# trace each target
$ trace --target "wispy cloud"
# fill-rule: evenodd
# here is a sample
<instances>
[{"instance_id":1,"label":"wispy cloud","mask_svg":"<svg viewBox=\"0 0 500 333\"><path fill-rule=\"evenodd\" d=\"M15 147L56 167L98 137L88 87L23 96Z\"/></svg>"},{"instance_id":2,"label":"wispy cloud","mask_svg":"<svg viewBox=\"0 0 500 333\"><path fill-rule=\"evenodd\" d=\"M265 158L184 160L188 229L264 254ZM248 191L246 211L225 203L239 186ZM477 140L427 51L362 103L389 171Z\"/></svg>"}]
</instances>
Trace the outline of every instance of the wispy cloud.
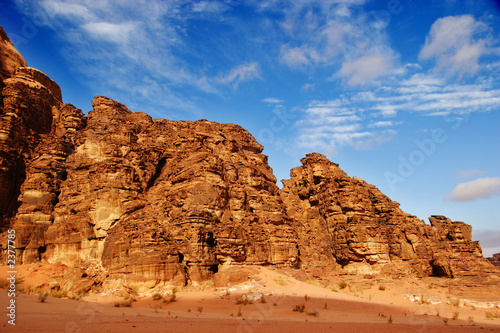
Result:
<instances>
[{"instance_id":1,"label":"wispy cloud","mask_svg":"<svg viewBox=\"0 0 500 333\"><path fill-rule=\"evenodd\" d=\"M125 22L117 24L106 22L90 22L82 25L82 29L91 35L95 38L116 43L125 44L129 42L130 34L136 30L138 24L133 22Z\"/></svg>"},{"instance_id":2,"label":"wispy cloud","mask_svg":"<svg viewBox=\"0 0 500 333\"><path fill-rule=\"evenodd\" d=\"M278 0L261 6L262 10L273 10L278 11L284 16L280 25L287 37L281 46L279 55L282 63L293 69L312 71L320 68L334 78L341 78L350 85L356 85L370 81L388 73L394 67L394 59L386 31L390 18L377 12L365 12L359 9L366 1L339 1L318 1L312 0L291 2Z\"/></svg>"},{"instance_id":3,"label":"wispy cloud","mask_svg":"<svg viewBox=\"0 0 500 333\"><path fill-rule=\"evenodd\" d=\"M479 58L487 52L488 41L485 37L481 38L481 34L487 31L487 25L478 21L471 15L464 15L462 16L450 16L438 19L432 26L424 46L419 55L420 60L436 60L436 70L460 75L467 74L475 74L479 68Z\"/></svg>"},{"instance_id":4,"label":"wispy cloud","mask_svg":"<svg viewBox=\"0 0 500 333\"><path fill-rule=\"evenodd\" d=\"M267 98L263 99L263 102L270 104L281 104L285 102L283 100L276 98L274 98L270 97L272 98Z\"/></svg>"},{"instance_id":5,"label":"wispy cloud","mask_svg":"<svg viewBox=\"0 0 500 333\"><path fill-rule=\"evenodd\" d=\"M500 177L484 177L486 178L481 178L471 181L458 184L455 188L450 194L445 197L445 200L456 201L472 201L478 199L487 199L491 197L496 195L500 195Z\"/></svg>"},{"instance_id":6,"label":"wispy cloud","mask_svg":"<svg viewBox=\"0 0 500 333\"><path fill-rule=\"evenodd\" d=\"M243 64L231 69L228 73L219 77L217 81L224 84L232 84L236 88L242 82L251 80L256 79L261 79L261 73L260 66L258 62L250 62L252 63Z\"/></svg>"},{"instance_id":7,"label":"wispy cloud","mask_svg":"<svg viewBox=\"0 0 500 333\"><path fill-rule=\"evenodd\" d=\"M378 78L391 72L394 67L392 57L386 54L378 53L376 54L364 56L352 61L344 62L338 74L338 75L350 85L361 85L369 83Z\"/></svg>"},{"instance_id":8,"label":"wispy cloud","mask_svg":"<svg viewBox=\"0 0 500 333\"><path fill-rule=\"evenodd\" d=\"M391 138L395 135L396 131L392 129L395 125L392 121L366 123L366 119L373 117L368 113L353 106L350 100L343 96L335 100L321 101L311 101L307 107L303 110L301 119L297 121L295 125L299 132L297 142L299 147L316 150L335 152L346 146L351 146L359 150L372 149Z\"/></svg>"},{"instance_id":9,"label":"wispy cloud","mask_svg":"<svg viewBox=\"0 0 500 333\"><path fill-rule=\"evenodd\" d=\"M72 65L73 69L86 84L97 93L113 97L117 96L132 109L143 108L146 104L152 109L140 110L156 114L158 109L180 109L200 115L200 110L192 100L187 100L185 95L194 89L200 93L212 93L219 94L219 75L206 71L202 62L198 68L190 63L197 56L188 41L186 29L189 20L194 19L203 22L216 19L231 7L223 2L218 3L209 1L195 2L184 0L161 1L157 0L146 1L142 0L136 1L51 0L32 1L16 0L18 8L27 15L32 15L37 18L37 24L48 26L66 43L61 51ZM253 63L248 67L243 67L236 71L229 73L225 80L235 86L257 74L258 68Z\"/></svg>"}]
</instances>

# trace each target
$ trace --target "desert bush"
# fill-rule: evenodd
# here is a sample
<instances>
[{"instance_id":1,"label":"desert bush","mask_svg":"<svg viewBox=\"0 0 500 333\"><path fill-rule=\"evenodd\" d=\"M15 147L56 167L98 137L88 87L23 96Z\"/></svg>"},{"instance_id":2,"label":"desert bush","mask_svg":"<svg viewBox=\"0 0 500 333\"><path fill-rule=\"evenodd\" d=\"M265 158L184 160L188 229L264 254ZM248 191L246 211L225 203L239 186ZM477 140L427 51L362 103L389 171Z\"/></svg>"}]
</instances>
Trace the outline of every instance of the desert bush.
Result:
<instances>
[{"instance_id":1,"label":"desert bush","mask_svg":"<svg viewBox=\"0 0 500 333\"><path fill-rule=\"evenodd\" d=\"M306 294L304 297L304 298L306 302L310 300L310 297Z\"/></svg>"},{"instance_id":2,"label":"desert bush","mask_svg":"<svg viewBox=\"0 0 500 333\"><path fill-rule=\"evenodd\" d=\"M280 285L283 286L287 285L289 281L288 277L281 275L274 277L274 279L273 280Z\"/></svg>"},{"instance_id":3,"label":"desert bush","mask_svg":"<svg viewBox=\"0 0 500 333\"><path fill-rule=\"evenodd\" d=\"M239 298L236 300L236 304L240 304L244 305L253 304L253 302L247 294L243 295Z\"/></svg>"},{"instance_id":4,"label":"desert bush","mask_svg":"<svg viewBox=\"0 0 500 333\"><path fill-rule=\"evenodd\" d=\"M500 318L500 314L497 312L486 311L485 314L486 318L489 319L496 319Z\"/></svg>"},{"instance_id":5,"label":"desert bush","mask_svg":"<svg viewBox=\"0 0 500 333\"><path fill-rule=\"evenodd\" d=\"M339 283L339 288L341 289L345 289L348 285L346 281L343 281Z\"/></svg>"},{"instance_id":6,"label":"desert bush","mask_svg":"<svg viewBox=\"0 0 500 333\"><path fill-rule=\"evenodd\" d=\"M42 303L45 303L47 299L48 295L48 293L46 292L40 292L39 294L38 301Z\"/></svg>"},{"instance_id":7,"label":"desert bush","mask_svg":"<svg viewBox=\"0 0 500 333\"><path fill-rule=\"evenodd\" d=\"M132 307L132 303L136 301L137 300L133 297L131 297L121 302L115 302L114 305L116 307Z\"/></svg>"},{"instance_id":8,"label":"desert bush","mask_svg":"<svg viewBox=\"0 0 500 333\"><path fill-rule=\"evenodd\" d=\"M306 281L306 283L320 287L323 287L319 281L314 279L310 279Z\"/></svg>"},{"instance_id":9,"label":"desert bush","mask_svg":"<svg viewBox=\"0 0 500 333\"><path fill-rule=\"evenodd\" d=\"M167 304L173 302L175 302L177 299L176 293L174 288L170 293L163 296L163 302Z\"/></svg>"},{"instance_id":10,"label":"desert bush","mask_svg":"<svg viewBox=\"0 0 500 333\"><path fill-rule=\"evenodd\" d=\"M158 300L162 299L164 297L160 294L162 293L156 292L152 295L153 300L157 301Z\"/></svg>"},{"instance_id":11,"label":"desert bush","mask_svg":"<svg viewBox=\"0 0 500 333\"><path fill-rule=\"evenodd\" d=\"M381 291L385 291L386 289L387 288L383 285L381 285L377 288Z\"/></svg>"},{"instance_id":12,"label":"desert bush","mask_svg":"<svg viewBox=\"0 0 500 333\"><path fill-rule=\"evenodd\" d=\"M158 311L158 309L162 309L162 304L160 303L155 303L152 305L150 305L150 309L151 308L155 310L155 313L159 312Z\"/></svg>"},{"instance_id":13,"label":"desert bush","mask_svg":"<svg viewBox=\"0 0 500 333\"><path fill-rule=\"evenodd\" d=\"M298 312L303 313L305 309L305 304L299 304L301 305L296 305L293 309L294 312Z\"/></svg>"}]
</instances>

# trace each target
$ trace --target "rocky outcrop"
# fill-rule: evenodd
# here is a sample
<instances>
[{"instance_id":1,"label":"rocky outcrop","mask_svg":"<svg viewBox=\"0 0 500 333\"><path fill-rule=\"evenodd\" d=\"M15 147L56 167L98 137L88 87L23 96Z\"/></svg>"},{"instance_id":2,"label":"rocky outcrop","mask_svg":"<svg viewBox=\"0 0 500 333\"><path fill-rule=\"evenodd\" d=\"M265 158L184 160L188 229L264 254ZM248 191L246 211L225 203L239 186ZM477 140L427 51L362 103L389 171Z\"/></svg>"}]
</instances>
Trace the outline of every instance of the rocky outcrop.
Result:
<instances>
[{"instance_id":1,"label":"rocky outcrop","mask_svg":"<svg viewBox=\"0 0 500 333\"><path fill-rule=\"evenodd\" d=\"M218 269L218 265L227 262L253 264L297 264L296 234L287 218L279 196L275 178L266 161L267 157L261 154L263 147L247 132L237 125L215 123L203 120L196 122L176 122L165 120L155 120L143 113L133 113L123 105L104 97L97 97L93 102L93 109L89 114L86 127L77 135L74 152L65 160L66 179L61 183L53 223L45 233L46 258L66 263L80 263L97 259L114 277L132 273L145 279L171 280L183 283L210 278Z\"/></svg>"},{"instance_id":2,"label":"rocky outcrop","mask_svg":"<svg viewBox=\"0 0 500 333\"><path fill-rule=\"evenodd\" d=\"M377 271L411 271L420 276L439 276L456 277L491 273L491 267L482 256L482 252L478 242L471 242L471 227L463 222L453 222L443 216L431 216L429 226L416 217L401 211L398 204L384 195L375 187L356 177L352 178L321 154L312 153L301 160L303 166L291 170L291 179L283 181L284 186L280 194L287 208L287 215L298 222L300 259L307 266L327 269L336 265L362 273Z\"/></svg>"},{"instance_id":3,"label":"rocky outcrop","mask_svg":"<svg viewBox=\"0 0 500 333\"><path fill-rule=\"evenodd\" d=\"M442 216L431 216L429 225L400 209L399 205L359 178L352 178L321 154L309 154L302 161L303 166L291 170L291 177L280 191L260 144L241 126L200 120L195 122L153 119L145 113L132 112L120 103L101 96L95 98L88 116L70 104L63 104L60 88L42 72L28 67L0 29L2 87L0 120L0 227L16 229L17 264L43 260L71 267L63 285L81 289L103 281L131 280L185 284L212 278L221 265L274 265L301 268L315 276L335 272L400 274L404 272L421 276L483 276L497 272L482 256L479 244L471 241L471 227L462 222L453 222ZM232 272L229 268L214 278L221 284L247 279L249 275ZM2 233L2 250L6 249L6 233Z\"/></svg>"},{"instance_id":4,"label":"rocky outcrop","mask_svg":"<svg viewBox=\"0 0 500 333\"><path fill-rule=\"evenodd\" d=\"M499 268L500 268L500 253L496 253L491 257L486 258L495 266Z\"/></svg>"}]
</instances>

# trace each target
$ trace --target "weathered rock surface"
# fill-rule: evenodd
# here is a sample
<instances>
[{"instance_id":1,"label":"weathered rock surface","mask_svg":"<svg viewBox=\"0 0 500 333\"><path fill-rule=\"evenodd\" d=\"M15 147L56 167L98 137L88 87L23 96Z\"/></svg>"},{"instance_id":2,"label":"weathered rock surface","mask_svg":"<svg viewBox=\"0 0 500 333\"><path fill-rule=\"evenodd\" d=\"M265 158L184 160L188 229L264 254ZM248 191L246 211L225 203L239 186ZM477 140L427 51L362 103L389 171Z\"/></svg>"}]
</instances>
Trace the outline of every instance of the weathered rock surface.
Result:
<instances>
[{"instance_id":1,"label":"weathered rock surface","mask_svg":"<svg viewBox=\"0 0 500 333\"><path fill-rule=\"evenodd\" d=\"M43 260L72 267L61 283L69 288L86 289L105 280L149 281L152 285L163 282L181 284L208 279L218 272L220 265L274 265L301 268L315 276L331 272L414 274L421 276L486 276L498 272L482 255L479 243L471 241L471 227L463 222L453 222L442 216L431 216L430 225L400 210L399 205L359 178L352 178L321 154L309 154L302 160L303 166L291 170L291 177L280 191L261 145L245 130L237 125L216 123L204 120L194 122L153 119L147 114L128 110L126 106L101 95L95 98L88 116L70 104L63 104L59 86L41 72L28 66L0 29L0 70L2 90L0 116L0 225L3 231L10 227L16 230L17 263L30 263ZM249 277L229 269L214 278L222 285ZM5 232L1 238L3 257L7 247Z\"/></svg>"},{"instance_id":2,"label":"weathered rock surface","mask_svg":"<svg viewBox=\"0 0 500 333\"><path fill-rule=\"evenodd\" d=\"M313 153L302 159L302 166L291 170L291 180L285 180L280 194L287 208L287 215L298 223L300 259L311 269L317 267L326 269L337 264L362 274L374 269L381 271L410 270L419 276L441 276L454 277L492 273L491 265L484 259L479 243L471 241L471 227L463 222L453 222L442 215L430 217L431 226L427 225L416 217L401 211L398 204L384 195L375 187L356 177L352 178L321 154Z\"/></svg>"},{"instance_id":3,"label":"weathered rock surface","mask_svg":"<svg viewBox=\"0 0 500 333\"><path fill-rule=\"evenodd\" d=\"M496 253L491 257L486 258L495 266L499 268L500 268L500 253Z\"/></svg>"}]
</instances>

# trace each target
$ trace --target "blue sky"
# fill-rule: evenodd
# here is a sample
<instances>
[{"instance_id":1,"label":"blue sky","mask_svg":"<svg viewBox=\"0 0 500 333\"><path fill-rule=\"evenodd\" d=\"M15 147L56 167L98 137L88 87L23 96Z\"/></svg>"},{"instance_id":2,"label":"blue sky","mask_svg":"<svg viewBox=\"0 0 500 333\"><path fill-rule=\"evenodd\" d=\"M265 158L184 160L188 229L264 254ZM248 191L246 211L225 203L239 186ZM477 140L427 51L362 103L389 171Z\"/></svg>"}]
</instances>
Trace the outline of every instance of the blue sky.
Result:
<instances>
[{"instance_id":1,"label":"blue sky","mask_svg":"<svg viewBox=\"0 0 500 333\"><path fill-rule=\"evenodd\" d=\"M472 225L486 255L500 251L500 113L500 5L498 1L334 0L259 1L255 0L177 1L46 0L34 1L11 0L0 2L0 22L30 66L43 70L61 86L64 100L88 113L94 95L104 95L126 104L131 110L147 112L155 118L178 120L204 119L240 124L261 143L278 180L289 178L290 169L300 165L300 159L308 152L321 152L351 175L361 177L401 204L402 209L425 220L432 214L441 214Z\"/></svg>"}]
</instances>

